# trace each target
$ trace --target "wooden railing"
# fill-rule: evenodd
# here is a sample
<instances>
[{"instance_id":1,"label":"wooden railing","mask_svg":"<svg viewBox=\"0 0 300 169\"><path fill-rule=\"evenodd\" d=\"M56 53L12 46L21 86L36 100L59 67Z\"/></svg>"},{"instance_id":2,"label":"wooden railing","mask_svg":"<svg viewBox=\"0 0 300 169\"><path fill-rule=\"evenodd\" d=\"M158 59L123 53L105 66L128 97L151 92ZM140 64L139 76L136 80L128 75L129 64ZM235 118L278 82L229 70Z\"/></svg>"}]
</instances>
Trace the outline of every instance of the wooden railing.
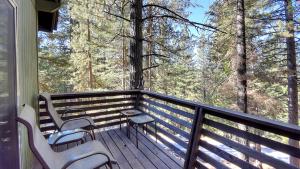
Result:
<instances>
[{"instance_id":1,"label":"wooden railing","mask_svg":"<svg viewBox=\"0 0 300 169\"><path fill-rule=\"evenodd\" d=\"M216 168L232 168L235 166L242 168L260 168L255 163L260 164L266 168L285 168L294 169L298 167L289 164L289 155L300 159L300 149L287 144L287 140L290 138L300 141L300 128L297 126L266 119L255 116L231 111L199 104L197 113L195 116L194 126L193 135L190 140L189 149L185 165L185 168L208 168L212 166ZM261 146L269 152L269 154L253 148L257 145ZM276 154L281 153L286 159L282 159L276 158ZM221 143L217 146L211 143L211 140ZM240 142L243 142L247 144L241 144ZM223 160L215 160L219 158Z\"/></svg>"},{"instance_id":2,"label":"wooden railing","mask_svg":"<svg viewBox=\"0 0 300 169\"><path fill-rule=\"evenodd\" d=\"M66 110L70 109L63 117L63 119L67 119L79 117L84 116L80 109L86 110L88 116L91 116L94 120L98 128L100 128L117 125L124 122L119 120L120 116L119 112L122 110L131 109L135 107L137 91L110 91L108 92L80 93L56 94L52 94L51 97L53 104L55 108L59 114L63 114ZM45 103L40 97L39 106L40 129L47 136L56 129L51 119L46 111L45 107Z\"/></svg>"},{"instance_id":3,"label":"wooden railing","mask_svg":"<svg viewBox=\"0 0 300 169\"><path fill-rule=\"evenodd\" d=\"M158 125L157 127L159 132L158 136L161 142L162 142L166 145L174 150L179 156L185 157L187 148L188 148L188 144L191 134L192 125L194 117L195 111L195 106L186 104L181 100L177 100L174 98L167 96L155 93L148 92L146 91L142 91L141 94L138 108L143 111L149 114L157 121ZM153 126L150 126L149 130L154 130Z\"/></svg>"},{"instance_id":4,"label":"wooden railing","mask_svg":"<svg viewBox=\"0 0 300 169\"><path fill-rule=\"evenodd\" d=\"M51 96L55 107L61 114L66 107L75 108L84 108L94 119L97 124L98 128L116 125L120 124L119 115L119 110L134 108L139 109L150 115L157 120L158 128L158 139L167 146L172 149L179 155L185 158L185 169L189 168L231 168L235 167L246 168L258 168L257 163L267 167L282 168L298 168L288 163L289 155L300 159L300 149L286 144L289 138L300 141L300 127L267 119L213 107L194 102L188 101L165 95L146 91L116 91L114 92L86 93L72 94L55 94ZM40 102L41 129L46 132L55 129L45 111L44 110L44 102ZM67 118L71 118L81 116L78 112L74 111L69 113ZM287 159L279 159L271 154L283 153ZM153 134L154 132L154 126L148 125L148 131ZM261 151L253 147L261 147ZM273 153L268 155L266 150Z\"/></svg>"}]
</instances>

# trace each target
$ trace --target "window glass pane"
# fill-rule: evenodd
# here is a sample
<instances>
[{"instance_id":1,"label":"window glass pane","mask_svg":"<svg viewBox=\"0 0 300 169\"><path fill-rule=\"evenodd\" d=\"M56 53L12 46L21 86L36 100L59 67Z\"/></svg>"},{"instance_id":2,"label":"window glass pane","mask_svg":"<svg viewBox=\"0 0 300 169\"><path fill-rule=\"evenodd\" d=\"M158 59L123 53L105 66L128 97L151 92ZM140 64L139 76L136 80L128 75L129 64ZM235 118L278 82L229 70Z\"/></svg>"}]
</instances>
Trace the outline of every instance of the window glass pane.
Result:
<instances>
[{"instance_id":1,"label":"window glass pane","mask_svg":"<svg viewBox=\"0 0 300 169\"><path fill-rule=\"evenodd\" d=\"M15 80L16 76L15 69L15 40L14 9L12 5L6 0L0 0L0 168L5 166L5 168L15 168L18 166L17 147L17 133L15 117L16 117L16 109Z\"/></svg>"}]
</instances>

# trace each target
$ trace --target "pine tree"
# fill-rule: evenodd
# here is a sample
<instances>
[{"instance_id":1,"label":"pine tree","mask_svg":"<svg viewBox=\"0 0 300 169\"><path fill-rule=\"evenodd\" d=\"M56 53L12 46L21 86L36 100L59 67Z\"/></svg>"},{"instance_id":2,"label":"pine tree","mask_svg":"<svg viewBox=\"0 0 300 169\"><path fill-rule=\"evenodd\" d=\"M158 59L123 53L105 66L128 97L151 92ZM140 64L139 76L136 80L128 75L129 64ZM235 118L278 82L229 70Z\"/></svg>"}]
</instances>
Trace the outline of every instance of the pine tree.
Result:
<instances>
[{"instance_id":1,"label":"pine tree","mask_svg":"<svg viewBox=\"0 0 300 169\"><path fill-rule=\"evenodd\" d=\"M39 32L38 36L39 48L38 55L39 55L38 59L39 69L39 88L40 92L49 92L53 93L58 92L68 92L68 78L70 74L69 68L70 64L69 61L71 52L70 45L70 32L71 24L68 9L67 11L68 2L66 1L60 10L60 14L58 27L56 31L52 33Z\"/></svg>"},{"instance_id":2,"label":"pine tree","mask_svg":"<svg viewBox=\"0 0 300 169\"><path fill-rule=\"evenodd\" d=\"M288 79L288 119L289 123L297 125L299 124L298 109L298 97L297 76L296 55L295 30L294 29L294 14L293 5L291 0L285 0L284 3L285 10L286 26L286 30L288 34L286 38L287 54ZM298 159L293 157L290 157L290 163L296 165L294 166L300 167L300 164ZM291 145L299 148L299 141L293 140L294 139L289 139L289 144Z\"/></svg>"},{"instance_id":3,"label":"pine tree","mask_svg":"<svg viewBox=\"0 0 300 169\"><path fill-rule=\"evenodd\" d=\"M86 0L82 1L74 1L70 5L70 12L72 21L71 44L72 49L71 60L71 69L73 73L73 77L69 82L74 86L74 90L80 91L106 89L122 89L122 74L117 73L123 71L123 62L122 49L117 47L122 45L120 38L117 39L118 30L122 27L122 23L118 23L116 19L109 16L102 12L105 7L105 0L100 0L90 1Z\"/></svg>"}]
</instances>

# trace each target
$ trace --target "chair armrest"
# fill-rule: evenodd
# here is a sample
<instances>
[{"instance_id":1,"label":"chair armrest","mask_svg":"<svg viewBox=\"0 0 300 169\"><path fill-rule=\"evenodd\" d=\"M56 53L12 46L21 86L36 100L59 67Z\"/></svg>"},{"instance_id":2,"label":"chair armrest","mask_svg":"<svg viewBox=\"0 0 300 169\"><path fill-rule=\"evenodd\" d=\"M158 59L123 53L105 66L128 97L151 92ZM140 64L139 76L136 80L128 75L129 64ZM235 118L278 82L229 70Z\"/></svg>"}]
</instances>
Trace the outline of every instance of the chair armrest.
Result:
<instances>
[{"instance_id":1,"label":"chair armrest","mask_svg":"<svg viewBox=\"0 0 300 169\"><path fill-rule=\"evenodd\" d=\"M60 129L66 124L69 122L70 122L78 120L85 120L91 125L93 125L87 118L83 117L79 117L79 118L68 119L68 120L63 121L62 126L61 124Z\"/></svg>"},{"instance_id":2,"label":"chair armrest","mask_svg":"<svg viewBox=\"0 0 300 169\"><path fill-rule=\"evenodd\" d=\"M93 137L91 133L87 131L83 130L79 130L81 131L75 131L71 133L64 134L55 139L54 143L53 141L53 145L54 145L61 139L67 136L72 135L78 133L82 133L80 132L84 133L87 133L91 138L93 141Z\"/></svg>"},{"instance_id":3,"label":"chair armrest","mask_svg":"<svg viewBox=\"0 0 300 169\"><path fill-rule=\"evenodd\" d=\"M66 114L75 110L75 111L84 112L85 115L87 115L87 114L86 110L79 108L65 108L67 109L63 112L61 117L62 117Z\"/></svg>"},{"instance_id":4,"label":"chair armrest","mask_svg":"<svg viewBox=\"0 0 300 169\"><path fill-rule=\"evenodd\" d=\"M83 159L87 158L94 155L101 155L105 156L108 160L109 163L113 162L117 162L116 161L112 161L108 155L107 156L107 152L97 151L93 152L92 152L84 154L81 155L71 159L67 163L66 162L62 168L63 169L65 169L75 162L76 162Z\"/></svg>"}]
</instances>

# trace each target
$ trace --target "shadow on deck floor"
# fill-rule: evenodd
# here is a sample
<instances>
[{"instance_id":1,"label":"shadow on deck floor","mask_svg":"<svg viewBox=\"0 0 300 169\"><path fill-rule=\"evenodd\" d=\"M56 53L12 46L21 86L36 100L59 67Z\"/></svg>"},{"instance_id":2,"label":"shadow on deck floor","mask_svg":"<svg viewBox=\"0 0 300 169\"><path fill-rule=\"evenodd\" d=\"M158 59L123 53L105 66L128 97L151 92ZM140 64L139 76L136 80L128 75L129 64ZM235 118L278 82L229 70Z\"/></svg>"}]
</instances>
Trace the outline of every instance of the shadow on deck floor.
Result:
<instances>
[{"instance_id":1,"label":"shadow on deck floor","mask_svg":"<svg viewBox=\"0 0 300 169\"><path fill-rule=\"evenodd\" d=\"M96 137L105 145L112 154L119 164L122 169L182 169L183 163L183 159L177 157L164 148L146 135L140 132L138 136L139 145L138 149L135 144L136 142L135 137L135 133L131 131L131 139L127 138L126 131L124 128L122 130L116 129L99 132ZM114 168L120 168L116 165L113 165ZM105 167L101 167L101 169L105 169Z\"/></svg>"},{"instance_id":2,"label":"shadow on deck floor","mask_svg":"<svg viewBox=\"0 0 300 169\"><path fill-rule=\"evenodd\" d=\"M118 162L119 165L113 165L113 169L119 169L119 166L122 169L182 169L183 167L184 160L178 156L176 156L160 144L156 143L153 139L146 135L141 131L139 131L138 138L139 148L136 147L135 132L131 131L131 138L129 139L126 134L126 129L123 127L121 131L118 127L117 129L108 129L100 132L96 132L96 139L100 140ZM61 146L54 148L58 151L62 151L66 149L77 145L75 144L68 144L70 145ZM39 163L35 159L34 169L40 169L42 168ZM99 169L106 169L106 167L102 167Z\"/></svg>"}]
</instances>

